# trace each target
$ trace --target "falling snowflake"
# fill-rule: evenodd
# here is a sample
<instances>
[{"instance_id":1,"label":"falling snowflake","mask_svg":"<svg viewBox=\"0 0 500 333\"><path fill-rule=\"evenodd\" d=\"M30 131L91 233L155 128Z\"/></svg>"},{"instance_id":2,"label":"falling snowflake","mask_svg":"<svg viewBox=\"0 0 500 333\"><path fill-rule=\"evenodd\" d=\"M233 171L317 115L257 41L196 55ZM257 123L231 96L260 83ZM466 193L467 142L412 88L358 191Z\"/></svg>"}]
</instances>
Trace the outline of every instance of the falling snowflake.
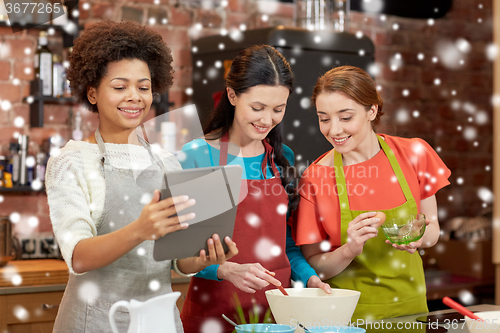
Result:
<instances>
[{"instance_id":1,"label":"falling snowflake","mask_svg":"<svg viewBox=\"0 0 500 333\"><path fill-rule=\"evenodd\" d=\"M19 116L15 118L13 124L14 122L14 126L20 128L24 126L25 122L24 118L20 116Z\"/></svg>"},{"instance_id":2,"label":"falling snowflake","mask_svg":"<svg viewBox=\"0 0 500 333\"><path fill-rule=\"evenodd\" d=\"M140 202L141 204L145 205L152 201L152 195L148 193L144 193L141 197Z\"/></svg>"},{"instance_id":3,"label":"falling snowflake","mask_svg":"<svg viewBox=\"0 0 500 333\"><path fill-rule=\"evenodd\" d=\"M467 290L461 290L458 296L461 302L466 305L471 305L474 303L475 299L475 297Z\"/></svg>"},{"instance_id":4,"label":"falling snowflake","mask_svg":"<svg viewBox=\"0 0 500 333\"><path fill-rule=\"evenodd\" d=\"M223 327L221 323L218 320L214 319L208 319L202 324L201 331L203 333L222 333L223 331Z\"/></svg>"},{"instance_id":5,"label":"falling snowflake","mask_svg":"<svg viewBox=\"0 0 500 333\"><path fill-rule=\"evenodd\" d=\"M245 219L247 223L251 226L255 228L260 226L261 221L258 215L257 215L253 213L248 213Z\"/></svg>"},{"instance_id":6,"label":"falling snowflake","mask_svg":"<svg viewBox=\"0 0 500 333\"><path fill-rule=\"evenodd\" d=\"M234 41L238 43L242 41L244 36L243 35L241 31L242 30L234 29L235 28L231 29L229 33L229 37ZM219 44L219 49L221 49L221 45L224 45L222 44L223 43ZM223 46L222 49L224 48Z\"/></svg>"},{"instance_id":7,"label":"falling snowflake","mask_svg":"<svg viewBox=\"0 0 500 333\"><path fill-rule=\"evenodd\" d=\"M277 245L270 239L264 237L259 240L255 243L254 250L255 254L259 259L263 261L267 261L271 260L273 256L272 253L272 248Z\"/></svg>"},{"instance_id":8,"label":"falling snowflake","mask_svg":"<svg viewBox=\"0 0 500 333\"><path fill-rule=\"evenodd\" d=\"M305 97L300 100L300 104L303 109L308 109L310 106L310 99L307 97Z\"/></svg>"},{"instance_id":9,"label":"falling snowflake","mask_svg":"<svg viewBox=\"0 0 500 333\"><path fill-rule=\"evenodd\" d=\"M373 63L369 65L367 70L370 75L374 77L380 74L380 66L378 64L374 63Z\"/></svg>"},{"instance_id":10,"label":"falling snowflake","mask_svg":"<svg viewBox=\"0 0 500 333\"><path fill-rule=\"evenodd\" d=\"M29 313L24 307L20 305L16 305L13 309L14 316L21 321L25 321L29 319Z\"/></svg>"},{"instance_id":11,"label":"falling snowflake","mask_svg":"<svg viewBox=\"0 0 500 333\"><path fill-rule=\"evenodd\" d=\"M270 254L275 257L278 257L282 252L281 247L277 245L275 245L271 247Z\"/></svg>"},{"instance_id":12,"label":"falling snowflake","mask_svg":"<svg viewBox=\"0 0 500 333\"><path fill-rule=\"evenodd\" d=\"M214 67L212 67L207 70L206 75L209 79L216 79L218 76L219 70L216 68Z\"/></svg>"},{"instance_id":13,"label":"falling snowflake","mask_svg":"<svg viewBox=\"0 0 500 333\"><path fill-rule=\"evenodd\" d=\"M329 56L325 55L324 57L323 55L321 62L324 67L330 67L332 63L332 58Z\"/></svg>"},{"instance_id":14,"label":"falling snowflake","mask_svg":"<svg viewBox=\"0 0 500 333\"><path fill-rule=\"evenodd\" d=\"M477 135L477 129L474 127L466 126L463 132L463 134L464 138L469 141L476 139Z\"/></svg>"},{"instance_id":15,"label":"falling snowflake","mask_svg":"<svg viewBox=\"0 0 500 333\"><path fill-rule=\"evenodd\" d=\"M494 196L492 191L489 189L485 187L482 187L478 189L478 197L483 201L488 203L492 203L493 201Z\"/></svg>"},{"instance_id":16,"label":"falling snowflake","mask_svg":"<svg viewBox=\"0 0 500 333\"><path fill-rule=\"evenodd\" d=\"M151 280L149 284L149 289L153 291L155 291L159 290L160 286L160 282L157 280Z\"/></svg>"},{"instance_id":17,"label":"falling snowflake","mask_svg":"<svg viewBox=\"0 0 500 333\"><path fill-rule=\"evenodd\" d=\"M40 190L43 186L43 182L38 179L34 179L31 184L31 188L35 191L36 191Z\"/></svg>"},{"instance_id":18,"label":"falling snowflake","mask_svg":"<svg viewBox=\"0 0 500 333\"><path fill-rule=\"evenodd\" d=\"M281 204L277 206L277 210L278 214L279 214L283 215L287 213L288 208L287 205L283 204Z\"/></svg>"},{"instance_id":19,"label":"falling snowflake","mask_svg":"<svg viewBox=\"0 0 500 333\"><path fill-rule=\"evenodd\" d=\"M98 298L100 293L98 285L95 283L90 281L86 281L80 285L78 293L79 298L84 302L85 302L91 305L94 303L96 298Z\"/></svg>"},{"instance_id":20,"label":"falling snowflake","mask_svg":"<svg viewBox=\"0 0 500 333\"><path fill-rule=\"evenodd\" d=\"M22 278L19 274L14 274L11 279L12 284L16 286L20 285L21 284L23 279Z\"/></svg>"},{"instance_id":21,"label":"falling snowflake","mask_svg":"<svg viewBox=\"0 0 500 333\"><path fill-rule=\"evenodd\" d=\"M329 241L325 240L320 243L320 249L324 252L326 252L330 251L331 247L331 245Z\"/></svg>"},{"instance_id":22,"label":"falling snowflake","mask_svg":"<svg viewBox=\"0 0 500 333\"><path fill-rule=\"evenodd\" d=\"M14 212L9 215L9 217L11 222L14 223L18 223L20 220L21 216L18 212Z\"/></svg>"},{"instance_id":23,"label":"falling snowflake","mask_svg":"<svg viewBox=\"0 0 500 333\"><path fill-rule=\"evenodd\" d=\"M389 64L392 71L397 71L403 65L403 61L402 57L400 53L397 53L390 59Z\"/></svg>"},{"instance_id":24,"label":"falling snowflake","mask_svg":"<svg viewBox=\"0 0 500 333\"><path fill-rule=\"evenodd\" d=\"M141 247L137 249L137 254L140 256L144 256L146 254L146 250L142 247Z\"/></svg>"},{"instance_id":25,"label":"falling snowflake","mask_svg":"<svg viewBox=\"0 0 500 333\"><path fill-rule=\"evenodd\" d=\"M305 288L304 283L301 281L293 281L292 279L292 287L295 289L301 289Z\"/></svg>"},{"instance_id":26,"label":"falling snowflake","mask_svg":"<svg viewBox=\"0 0 500 333\"><path fill-rule=\"evenodd\" d=\"M498 55L499 52L498 47L496 44L490 43L492 44L487 45L485 52L488 59L488 60L493 61L495 60Z\"/></svg>"},{"instance_id":27,"label":"falling snowflake","mask_svg":"<svg viewBox=\"0 0 500 333\"><path fill-rule=\"evenodd\" d=\"M28 218L28 225L33 228L36 228L39 224L39 220L36 216L32 216Z\"/></svg>"},{"instance_id":28,"label":"falling snowflake","mask_svg":"<svg viewBox=\"0 0 500 333\"><path fill-rule=\"evenodd\" d=\"M402 109L400 109L396 114L396 121L402 124L407 123L410 119L409 113L408 110Z\"/></svg>"}]
</instances>

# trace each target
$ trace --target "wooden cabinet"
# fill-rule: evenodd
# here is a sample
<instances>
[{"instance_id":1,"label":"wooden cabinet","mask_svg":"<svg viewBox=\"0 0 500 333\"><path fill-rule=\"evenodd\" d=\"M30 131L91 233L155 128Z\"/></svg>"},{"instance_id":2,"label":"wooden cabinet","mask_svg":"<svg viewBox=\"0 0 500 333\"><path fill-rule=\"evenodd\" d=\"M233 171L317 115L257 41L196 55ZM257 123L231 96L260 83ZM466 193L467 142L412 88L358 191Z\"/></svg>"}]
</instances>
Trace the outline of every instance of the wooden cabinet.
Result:
<instances>
[{"instance_id":1,"label":"wooden cabinet","mask_svg":"<svg viewBox=\"0 0 500 333\"><path fill-rule=\"evenodd\" d=\"M61 299L64 291L58 291L56 292L51 292L29 293L4 295L0 296L0 332L19 333L48 333L52 332L54 322Z\"/></svg>"},{"instance_id":2,"label":"wooden cabinet","mask_svg":"<svg viewBox=\"0 0 500 333\"><path fill-rule=\"evenodd\" d=\"M176 272L172 270L171 272L172 276L172 290L181 292L181 296L178 298L177 302L177 306L180 312L181 310L182 312L182 307L185 300L189 288L190 278L187 278L179 276Z\"/></svg>"},{"instance_id":3,"label":"wooden cabinet","mask_svg":"<svg viewBox=\"0 0 500 333\"><path fill-rule=\"evenodd\" d=\"M69 273L66 265L62 260L48 259L22 260L9 262L7 266L0 268L0 333L51 333L68 278ZM172 290L182 292L177 302L177 307L181 310L188 291L190 278L181 277L172 270Z\"/></svg>"}]
</instances>

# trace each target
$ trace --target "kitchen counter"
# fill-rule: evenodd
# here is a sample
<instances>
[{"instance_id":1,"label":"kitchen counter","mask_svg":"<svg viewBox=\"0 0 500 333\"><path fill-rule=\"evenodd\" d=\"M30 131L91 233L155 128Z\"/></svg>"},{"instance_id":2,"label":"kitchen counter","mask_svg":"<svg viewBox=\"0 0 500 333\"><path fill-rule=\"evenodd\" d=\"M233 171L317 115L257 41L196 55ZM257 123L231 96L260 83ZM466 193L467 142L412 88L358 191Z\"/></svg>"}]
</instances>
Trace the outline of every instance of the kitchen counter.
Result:
<instances>
[{"instance_id":1,"label":"kitchen counter","mask_svg":"<svg viewBox=\"0 0 500 333\"><path fill-rule=\"evenodd\" d=\"M40 292L63 291L69 278L69 272L66 264L63 260L51 259L38 259L34 260L17 260L9 262L6 266L0 268L0 295L27 293ZM182 277L177 274L172 270L172 284L184 284L189 283L190 279Z\"/></svg>"},{"instance_id":2,"label":"kitchen counter","mask_svg":"<svg viewBox=\"0 0 500 333\"><path fill-rule=\"evenodd\" d=\"M387 323L392 323L392 328L396 328L397 323L403 328L410 328L407 332L422 332L415 326L408 326L416 323L416 318L423 316L435 315L451 313L455 313L458 311L451 309L443 310L420 314L408 316L393 318L381 320L375 322L379 323L379 327L371 326L374 328L382 328L381 323L384 322L386 326L382 327L387 329ZM486 311L500 311L500 305L483 304L466 307L473 312ZM454 325L450 325L448 327L441 325L440 326L448 329L447 333L467 333L469 332L464 322L454 322ZM367 333L371 331L367 329ZM424 328L427 325L423 325ZM421 331L425 333L425 330ZM406 324L407 326L403 326Z\"/></svg>"}]
</instances>

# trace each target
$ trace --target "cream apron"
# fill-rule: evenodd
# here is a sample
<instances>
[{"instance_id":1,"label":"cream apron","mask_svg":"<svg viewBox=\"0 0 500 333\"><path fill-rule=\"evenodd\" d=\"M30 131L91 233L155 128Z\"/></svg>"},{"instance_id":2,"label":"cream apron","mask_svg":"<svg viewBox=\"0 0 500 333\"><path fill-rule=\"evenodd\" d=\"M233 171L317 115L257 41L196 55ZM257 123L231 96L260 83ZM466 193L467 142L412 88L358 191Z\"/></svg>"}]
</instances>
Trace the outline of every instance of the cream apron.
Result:
<instances>
[{"instance_id":1,"label":"cream apron","mask_svg":"<svg viewBox=\"0 0 500 333\"><path fill-rule=\"evenodd\" d=\"M135 299L141 301L163 294L172 292L171 285L171 261L156 262L152 257L154 241L145 241L108 266L79 275L70 274L69 280L64 293L55 323L54 332L112 332L107 315L112 304L119 300L128 300ZM140 187L132 169L117 169L110 165L104 142L97 128L95 136L102 158L101 170L104 176L106 192L103 213L98 224L97 234L101 235L109 233L124 227L138 218L144 206L141 202L142 195L152 196L154 189L158 189L163 180L162 164L157 155L152 153L149 144L140 138L142 144L148 151L154 161L150 167L140 173ZM128 325L130 320L128 312L121 307L115 314L115 321L120 332L127 332ZM177 333L183 332L178 309L175 306L175 313Z\"/></svg>"},{"instance_id":2,"label":"cream apron","mask_svg":"<svg viewBox=\"0 0 500 333\"><path fill-rule=\"evenodd\" d=\"M359 290L361 294L358 304L352 318L353 323L360 319L379 319L428 312L426 300L426 289L422 261L417 251L413 254L395 249L385 243L386 239L380 229L378 236L367 241L364 246L362 254L356 257L343 272L327 281L332 287L346 289ZM389 210L382 210L390 220L401 214L418 214L418 208L409 186L393 152L386 142L379 136L377 136L382 149L389 161L406 198L406 202L399 206ZM350 210L346 184L341 153L335 152L334 161L341 213L341 241L344 245L347 241L347 230L349 222L359 215L367 211Z\"/></svg>"}]
</instances>

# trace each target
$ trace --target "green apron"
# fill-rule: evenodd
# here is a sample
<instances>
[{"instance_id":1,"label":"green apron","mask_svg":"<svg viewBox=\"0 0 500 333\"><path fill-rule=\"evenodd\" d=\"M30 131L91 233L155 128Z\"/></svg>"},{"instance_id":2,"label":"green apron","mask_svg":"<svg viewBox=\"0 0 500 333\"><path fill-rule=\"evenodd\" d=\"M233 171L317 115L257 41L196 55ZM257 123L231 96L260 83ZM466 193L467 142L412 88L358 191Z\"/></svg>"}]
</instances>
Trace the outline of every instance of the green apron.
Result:
<instances>
[{"instance_id":1,"label":"green apron","mask_svg":"<svg viewBox=\"0 0 500 333\"><path fill-rule=\"evenodd\" d=\"M379 230L378 236L367 241L364 246L362 254L356 257L344 271L336 276L326 281L331 287L361 291L360 299L352 318L353 323L361 319L365 320L371 320L402 316L424 312L428 312L426 300L426 289L422 261L418 252L411 254L405 251L398 250L385 243L383 232ZM406 202L398 207L388 210L382 210L389 219L395 218L399 215L418 214L417 205L402 171L393 152L386 142L379 136L377 136L382 149L389 161L406 198ZM359 215L367 211L360 211L350 210L342 159L342 155L335 151L334 161L341 214L341 241L343 246L347 241L347 230L349 222Z\"/></svg>"}]
</instances>

